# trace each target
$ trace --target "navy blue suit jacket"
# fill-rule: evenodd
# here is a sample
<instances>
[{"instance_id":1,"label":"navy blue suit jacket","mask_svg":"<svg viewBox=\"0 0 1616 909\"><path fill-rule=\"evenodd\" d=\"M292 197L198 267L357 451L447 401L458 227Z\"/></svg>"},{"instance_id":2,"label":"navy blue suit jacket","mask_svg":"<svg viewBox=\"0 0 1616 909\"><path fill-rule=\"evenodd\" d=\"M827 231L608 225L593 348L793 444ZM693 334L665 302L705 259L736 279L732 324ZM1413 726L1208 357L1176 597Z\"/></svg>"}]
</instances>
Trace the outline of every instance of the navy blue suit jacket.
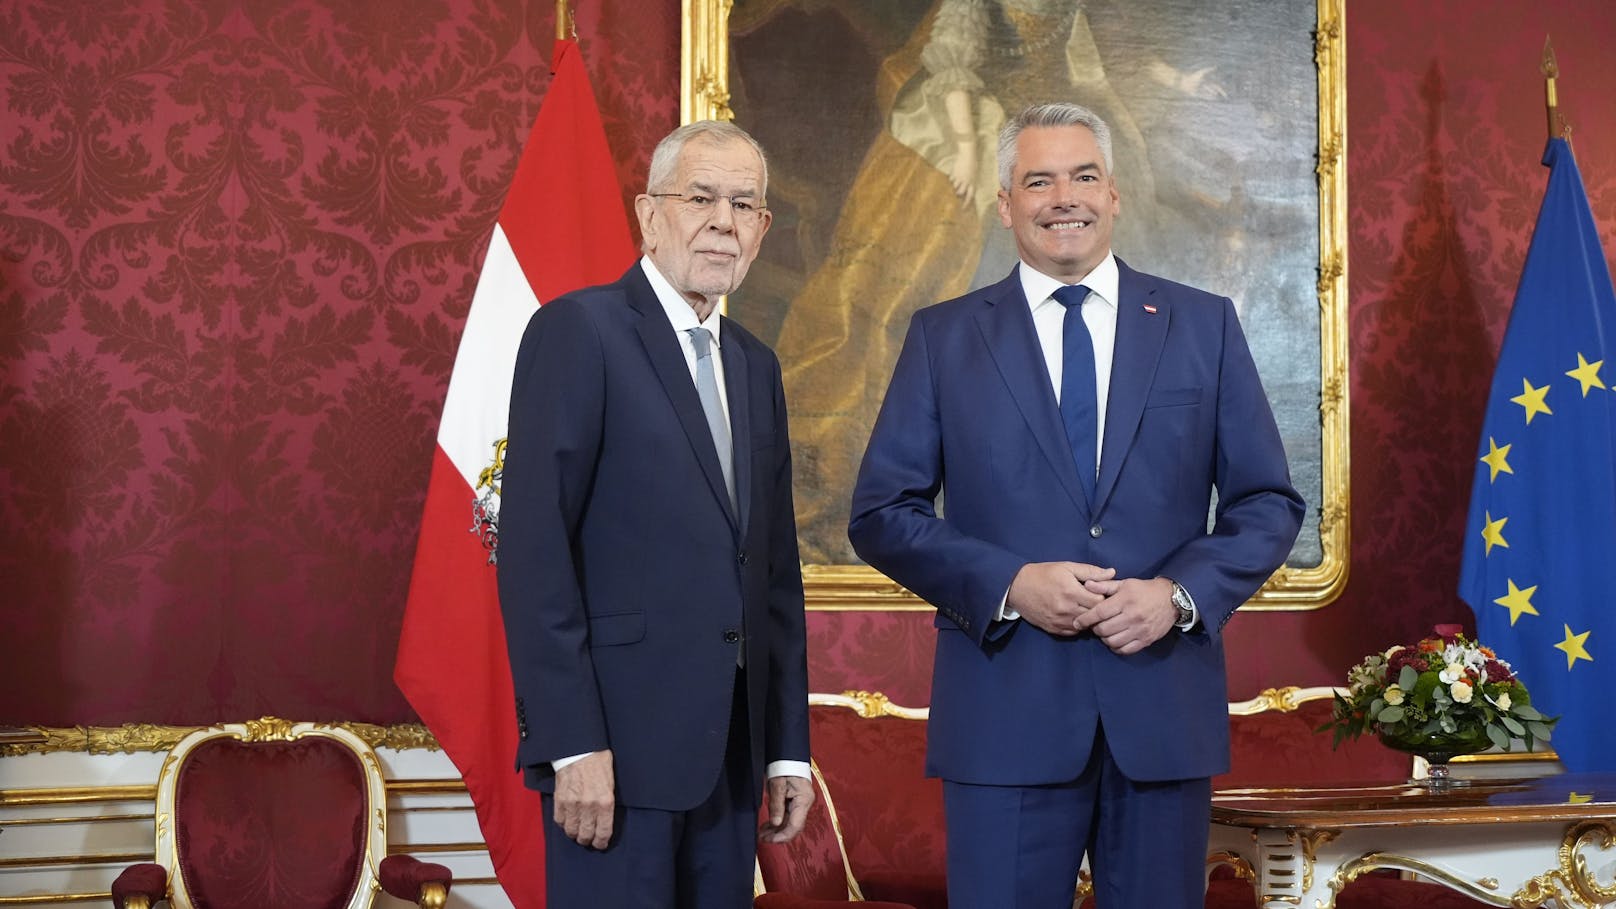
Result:
<instances>
[{"instance_id":1,"label":"navy blue suit jacket","mask_svg":"<svg viewBox=\"0 0 1616 909\"><path fill-rule=\"evenodd\" d=\"M1202 778L1228 769L1226 683L1219 629L1284 559L1299 529L1304 504L1291 485L1281 441L1231 301L1127 268L1120 262L1118 322L1095 506L1084 497L1018 273L985 289L919 311L911 324L862 464L854 495L849 536L859 556L939 609L927 766L931 774L970 784L1032 785L1072 780L1084 769L1099 722L1119 768L1138 781ZM1192 633L1176 631L1132 657L1116 655L1092 634L1059 639L1025 622L994 623L994 617L1015 574L1028 562L1060 560L1116 567L1118 578L1170 576L1192 593L1202 621ZM1206 529L1212 489L1218 492L1215 528Z\"/></svg>"},{"instance_id":2,"label":"navy blue suit jacket","mask_svg":"<svg viewBox=\"0 0 1616 909\"><path fill-rule=\"evenodd\" d=\"M611 747L620 805L686 811L711 794L724 758L739 651L744 646L754 780L760 789L766 760L809 760L803 603L791 494L791 461L779 363L767 346L726 317L721 334L739 513L732 513L712 438L678 338L638 263L615 283L574 292L544 305L532 318L521 343L514 375L500 509L498 581L518 710L518 762L541 790L553 783L548 761Z\"/></svg>"}]
</instances>

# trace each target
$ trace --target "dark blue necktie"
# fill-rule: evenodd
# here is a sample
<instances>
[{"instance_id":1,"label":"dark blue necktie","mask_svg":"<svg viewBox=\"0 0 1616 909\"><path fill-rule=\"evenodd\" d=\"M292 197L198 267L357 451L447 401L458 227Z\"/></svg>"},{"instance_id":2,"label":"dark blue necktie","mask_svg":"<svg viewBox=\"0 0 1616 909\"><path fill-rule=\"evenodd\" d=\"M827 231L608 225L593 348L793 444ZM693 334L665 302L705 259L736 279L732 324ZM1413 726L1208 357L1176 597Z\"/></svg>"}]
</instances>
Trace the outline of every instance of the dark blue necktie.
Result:
<instances>
[{"instance_id":1,"label":"dark blue necktie","mask_svg":"<svg viewBox=\"0 0 1616 909\"><path fill-rule=\"evenodd\" d=\"M1092 339L1082 316L1082 306L1090 291L1085 285L1067 285L1056 290L1053 297L1066 308L1063 324L1062 347L1062 374L1060 408L1066 433L1086 497L1092 507L1095 498L1097 434L1098 430L1097 407L1096 368Z\"/></svg>"}]
</instances>

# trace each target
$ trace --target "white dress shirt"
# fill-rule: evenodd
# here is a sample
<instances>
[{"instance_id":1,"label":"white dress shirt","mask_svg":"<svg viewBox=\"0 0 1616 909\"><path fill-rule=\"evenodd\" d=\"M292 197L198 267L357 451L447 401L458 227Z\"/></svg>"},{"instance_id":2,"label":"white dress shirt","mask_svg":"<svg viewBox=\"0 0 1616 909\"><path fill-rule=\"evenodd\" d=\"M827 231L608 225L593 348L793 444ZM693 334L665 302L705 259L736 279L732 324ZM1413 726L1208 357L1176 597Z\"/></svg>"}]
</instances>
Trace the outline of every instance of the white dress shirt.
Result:
<instances>
[{"instance_id":1,"label":"white dress shirt","mask_svg":"<svg viewBox=\"0 0 1616 909\"><path fill-rule=\"evenodd\" d=\"M1095 463L1098 476L1104 439L1109 389L1116 337L1120 274L1114 254L1109 253L1088 275L1073 283L1085 285L1091 293L1079 310L1094 347L1097 430L1095 434ZM1038 271L1023 261L1019 268L1020 281L1032 315L1036 332L1057 404L1060 398L1063 375L1063 325L1067 308L1052 295L1065 283ZM1001 600L999 617L1003 620L1017 619L1020 615ZM1195 617L1186 627L1194 626Z\"/></svg>"},{"instance_id":2,"label":"white dress shirt","mask_svg":"<svg viewBox=\"0 0 1616 909\"><path fill-rule=\"evenodd\" d=\"M672 325L683 352L693 385L696 381L697 363L696 353L690 330L701 326L711 333L711 359L725 423L730 424L724 366L720 353L722 345L721 327L722 317L716 305L705 320L698 320L694 309L661 274L648 256L642 256L640 264L658 300ZM779 760L768 763L765 771L766 777L788 776L808 779L811 775L809 762ZM552 762L552 769L557 771L589 755L585 753L558 759Z\"/></svg>"}]
</instances>

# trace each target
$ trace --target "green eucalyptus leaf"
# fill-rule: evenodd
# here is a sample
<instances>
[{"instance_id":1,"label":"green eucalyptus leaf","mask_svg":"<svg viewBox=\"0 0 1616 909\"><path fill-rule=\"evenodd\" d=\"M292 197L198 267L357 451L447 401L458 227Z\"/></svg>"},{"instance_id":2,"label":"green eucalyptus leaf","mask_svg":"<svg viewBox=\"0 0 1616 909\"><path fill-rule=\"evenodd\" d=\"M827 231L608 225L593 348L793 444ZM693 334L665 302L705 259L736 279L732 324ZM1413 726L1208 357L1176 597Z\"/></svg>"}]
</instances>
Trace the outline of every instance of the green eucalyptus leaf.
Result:
<instances>
[{"instance_id":1,"label":"green eucalyptus leaf","mask_svg":"<svg viewBox=\"0 0 1616 909\"><path fill-rule=\"evenodd\" d=\"M1510 736L1500 727L1496 725L1488 725L1486 728L1486 733L1488 737L1500 750L1505 751L1510 750Z\"/></svg>"},{"instance_id":2,"label":"green eucalyptus leaf","mask_svg":"<svg viewBox=\"0 0 1616 909\"><path fill-rule=\"evenodd\" d=\"M1413 690L1417 685L1419 674L1412 666L1404 665L1400 671L1398 681L1398 687L1402 688L1405 692Z\"/></svg>"},{"instance_id":3,"label":"green eucalyptus leaf","mask_svg":"<svg viewBox=\"0 0 1616 909\"><path fill-rule=\"evenodd\" d=\"M1551 729L1549 725L1539 722L1532 722L1527 724L1527 728L1533 737L1540 741L1549 741L1551 736Z\"/></svg>"},{"instance_id":4,"label":"green eucalyptus leaf","mask_svg":"<svg viewBox=\"0 0 1616 909\"><path fill-rule=\"evenodd\" d=\"M1405 712L1404 708L1400 706L1387 706L1376 715L1376 719L1382 723L1395 723L1400 721L1404 718Z\"/></svg>"},{"instance_id":5,"label":"green eucalyptus leaf","mask_svg":"<svg viewBox=\"0 0 1616 909\"><path fill-rule=\"evenodd\" d=\"M1526 732L1526 727L1514 718L1509 716L1503 716L1500 719L1505 728L1511 733L1516 736L1523 736Z\"/></svg>"}]
</instances>

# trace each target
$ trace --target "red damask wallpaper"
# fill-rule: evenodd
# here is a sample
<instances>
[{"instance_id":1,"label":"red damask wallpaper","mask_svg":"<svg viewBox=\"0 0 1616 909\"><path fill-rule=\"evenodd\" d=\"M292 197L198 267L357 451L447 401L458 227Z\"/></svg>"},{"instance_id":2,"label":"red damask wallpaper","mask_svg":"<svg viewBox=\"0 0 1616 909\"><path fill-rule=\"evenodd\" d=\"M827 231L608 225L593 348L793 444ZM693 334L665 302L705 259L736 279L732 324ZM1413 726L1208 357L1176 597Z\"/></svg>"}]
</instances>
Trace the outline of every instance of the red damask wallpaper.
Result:
<instances>
[{"instance_id":1,"label":"red damask wallpaper","mask_svg":"<svg viewBox=\"0 0 1616 909\"><path fill-rule=\"evenodd\" d=\"M397 721L411 715L389 680L440 406L473 280L518 153L547 84L555 4L546 0L218 0L3 0L0 8L0 534L0 721L53 724L238 719L264 714ZM578 27L626 192L603 186L603 204L628 204L656 139L677 122L679 5L602 0L579 4Z\"/></svg>"},{"instance_id":2,"label":"red damask wallpaper","mask_svg":"<svg viewBox=\"0 0 1616 909\"><path fill-rule=\"evenodd\" d=\"M0 721L53 724L236 719L266 713L393 722L411 716L389 677L439 407L474 274L517 153L546 84L554 5L548 0L289 0L273 3L190 0L0 0L0 684ZM1562 69L1560 97L1608 251L1616 251L1615 23L1604 0L1525 5L1511 0L1353 0L1348 9L1353 531L1350 582L1342 599L1318 613L1240 615L1228 628L1231 694L1241 698L1273 684L1330 684L1361 654L1469 614L1454 594L1470 467L1490 372L1543 186L1542 37L1553 34ZM678 120L678 3L580 0L578 28L628 198L640 183L651 144ZM907 705L927 702L932 634L927 614L815 613L810 618L815 689L879 688Z\"/></svg>"}]
</instances>

